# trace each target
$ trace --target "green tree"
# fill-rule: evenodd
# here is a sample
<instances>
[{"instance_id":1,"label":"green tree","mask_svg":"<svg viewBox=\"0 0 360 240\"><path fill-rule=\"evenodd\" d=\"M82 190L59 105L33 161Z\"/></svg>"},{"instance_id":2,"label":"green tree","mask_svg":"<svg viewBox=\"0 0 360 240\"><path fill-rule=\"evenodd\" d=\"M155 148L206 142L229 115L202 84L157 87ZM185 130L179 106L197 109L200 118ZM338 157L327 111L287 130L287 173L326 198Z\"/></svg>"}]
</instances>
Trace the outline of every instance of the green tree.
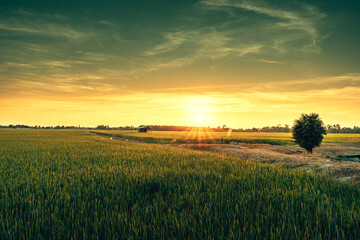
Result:
<instances>
[{"instance_id":1,"label":"green tree","mask_svg":"<svg viewBox=\"0 0 360 240\"><path fill-rule=\"evenodd\" d=\"M301 147L307 150L307 152L312 153L314 147L319 147L323 139L323 135L326 135L326 129L324 124L317 113L312 113L310 114L302 114L300 118L295 120L292 130L293 137L296 143Z\"/></svg>"}]
</instances>

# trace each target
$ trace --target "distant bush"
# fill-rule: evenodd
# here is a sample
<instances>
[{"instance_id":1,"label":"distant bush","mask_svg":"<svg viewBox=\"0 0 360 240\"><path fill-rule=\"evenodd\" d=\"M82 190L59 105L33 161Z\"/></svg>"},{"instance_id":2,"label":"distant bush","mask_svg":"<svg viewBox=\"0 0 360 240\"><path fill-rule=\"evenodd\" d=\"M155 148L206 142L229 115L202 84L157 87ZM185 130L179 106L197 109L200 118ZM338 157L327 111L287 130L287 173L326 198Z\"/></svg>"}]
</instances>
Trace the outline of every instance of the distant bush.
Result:
<instances>
[{"instance_id":1,"label":"distant bush","mask_svg":"<svg viewBox=\"0 0 360 240\"><path fill-rule=\"evenodd\" d=\"M301 147L307 150L307 152L312 153L314 147L319 147L323 139L323 135L326 135L326 129L323 123L318 114L312 113L308 115L303 113L299 119L295 120L292 131L293 137L296 143Z\"/></svg>"}]
</instances>

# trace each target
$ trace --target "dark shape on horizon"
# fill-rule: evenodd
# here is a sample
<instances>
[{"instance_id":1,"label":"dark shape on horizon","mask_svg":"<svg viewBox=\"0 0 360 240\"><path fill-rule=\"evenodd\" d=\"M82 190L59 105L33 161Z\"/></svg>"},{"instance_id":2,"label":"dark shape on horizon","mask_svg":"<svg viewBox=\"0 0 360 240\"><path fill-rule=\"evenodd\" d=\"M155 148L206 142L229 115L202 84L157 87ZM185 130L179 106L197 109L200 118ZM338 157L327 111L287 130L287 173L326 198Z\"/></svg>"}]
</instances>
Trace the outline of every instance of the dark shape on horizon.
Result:
<instances>
[{"instance_id":1,"label":"dark shape on horizon","mask_svg":"<svg viewBox=\"0 0 360 240\"><path fill-rule=\"evenodd\" d=\"M143 125L140 125L137 130L137 132L140 132L138 133L143 132L148 132L146 131L151 130L151 127Z\"/></svg>"},{"instance_id":2,"label":"dark shape on horizon","mask_svg":"<svg viewBox=\"0 0 360 240\"><path fill-rule=\"evenodd\" d=\"M325 126L318 114L314 113L308 114L310 115L305 114L301 114L300 118L295 120L292 130L293 138L295 139L295 143L299 144L302 148L306 149L308 153L312 153L314 147L319 147L323 139L323 135L327 134Z\"/></svg>"}]
</instances>

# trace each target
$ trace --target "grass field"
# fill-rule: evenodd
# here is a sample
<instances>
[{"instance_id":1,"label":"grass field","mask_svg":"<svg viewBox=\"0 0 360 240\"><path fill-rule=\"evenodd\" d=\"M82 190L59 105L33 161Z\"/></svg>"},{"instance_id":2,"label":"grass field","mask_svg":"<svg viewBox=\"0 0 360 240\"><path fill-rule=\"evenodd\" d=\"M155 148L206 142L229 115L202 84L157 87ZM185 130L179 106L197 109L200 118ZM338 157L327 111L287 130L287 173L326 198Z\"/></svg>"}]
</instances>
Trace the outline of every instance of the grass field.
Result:
<instances>
[{"instance_id":1,"label":"grass field","mask_svg":"<svg viewBox=\"0 0 360 240\"><path fill-rule=\"evenodd\" d=\"M88 238L111 239L115 238L146 239L192 238L197 239L247 239L262 238L285 239L360 239L360 189L356 186L334 180L318 174L308 174L265 165L241 161L221 155L156 145L115 141L90 134L86 131L66 130L0 130L0 239L35 239L44 238L71 239Z\"/></svg>"},{"instance_id":2,"label":"grass field","mask_svg":"<svg viewBox=\"0 0 360 240\"><path fill-rule=\"evenodd\" d=\"M291 133L280 133L258 132L219 132L197 131L153 131L146 133L139 133L135 131L98 130L94 131L95 132L110 136L124 138L152 143L212 143L220 141L222 138L225 143L233 142L250 143L262 143L276 145L287 145L294 144ZM325 136L323 142L340 143L360 143L360 134L340 134L330 133Z\"/></svg>"}]
</instances>

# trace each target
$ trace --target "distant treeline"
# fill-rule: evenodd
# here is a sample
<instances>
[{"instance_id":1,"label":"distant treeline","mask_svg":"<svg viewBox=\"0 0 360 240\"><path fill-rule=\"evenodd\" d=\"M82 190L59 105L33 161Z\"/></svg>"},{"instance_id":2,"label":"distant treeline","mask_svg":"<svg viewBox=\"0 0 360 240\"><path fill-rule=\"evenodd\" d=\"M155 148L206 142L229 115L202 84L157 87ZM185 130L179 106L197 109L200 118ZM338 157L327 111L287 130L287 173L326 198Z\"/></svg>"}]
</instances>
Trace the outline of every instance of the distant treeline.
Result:
<instances>
[{"instance_id":1,"label":"distant treeline","mask_svg":"<svg viewBox=\"0 0 360 240\"><path fill-rule=\"evenodd\" d=\"M190 131L198 129L209 131L218 132L224 132L230 130L234 132L282 132L287 133L292 131L289 125L282 126L279 124L276 126L268 126L260 128L242 128L232 129L224 125L213 128L209 127L193 127L185 126L163 125L147 125L151 130L156 131ZM12 128L35 129L91 129L114 130L136 130L138 127L132 126L109 127L108 125L99 125L94 128L90 127L70 126L38 126L40 125L31 126L20 124L14 125L10 124L12 125L4 126L0 125L0 128ZM360 133L360 126L354 126L353 128L347 127L341 127L338 123L333 125L326 125L327 133Z\"/></svg>"},{"instance_id":2,"label":"distant treeline","mask_svg":"<svg viewBox=\"0 0 360 240\"><path fill-rule=\"evenodd\" d=\"M31 126L20 124L15 125L9 124L11 125L5 126L0 125L0 128L5 128L22 129L94 129L92 128L86 128L78 126L44 126L37 125L33 126Z\"/></svg>"},{"instance_id":3,"label":"distant treeline","mask_svg":"<svg viewBox=\"0 0 360 240\"><path fill-rule=\"evenodd\" d=\"M279 126L281 125L270 127L256 128L242 129L244 128L232 129L230 128L225 125L221 126L219 126L215 128L207 127L205 127L205 131L206 130L214 132L226 132L230 130L234 132L290 132L291 130L287 124L285 127ZM204 129L204 127L199 127L179 126L150 125L149 126L152 130L159 131L190 131L194 129Z\"/></svg>"},{"instance_id":4,"label":"distant treeline","mask_svg":"<svg viewBox=\"0 0 360 240\"><path fill-rule=\"evenodd\" d=\"M353 128L347 127L342 127L338 124L334 125L327 125L327 132L330 133L360 133L360 127L358 126L354 126Z\"/></svg>"},{"instance_id":5,"label":"distant treeline","mask_svg":"<svg viewBox=\"0 0 360 240\"><path fill-rule=\"evenodd\" d=\"M230 130L226 125L215 127L217 128L205 127L193 127L185 126L163 125L146 125L150 129L154 131L192 131L198 129L210 131L215 132L226 132ZM235 129L231 129L231 131L238 132L290 132L291 130L287 124L284 128L280 125L277 126L258 128L241 129L243 128ZM130 126L113 128L106 125L100 125L95 128L98 129L120 130L136 130L137 128L138 127Z\"/></svg>"}]
</instances>

